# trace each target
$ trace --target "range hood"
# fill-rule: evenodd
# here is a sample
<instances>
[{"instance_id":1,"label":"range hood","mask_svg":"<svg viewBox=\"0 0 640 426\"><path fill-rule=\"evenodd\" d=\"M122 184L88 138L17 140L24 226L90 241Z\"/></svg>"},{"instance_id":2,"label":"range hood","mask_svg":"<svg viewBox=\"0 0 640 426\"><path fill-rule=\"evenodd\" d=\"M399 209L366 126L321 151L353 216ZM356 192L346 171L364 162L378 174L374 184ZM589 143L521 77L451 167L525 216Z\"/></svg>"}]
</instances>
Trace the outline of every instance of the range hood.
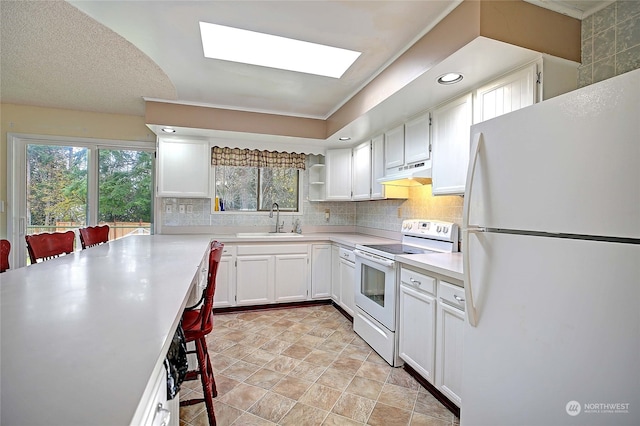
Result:
<instances>
[{"instance_id":1,"label":"range hood","mask_svg":"<svg viewBox=\"0 0 640 426\"><path fill-rule=\"evenodd\" d=\"M430 162L425 163L424 162L402 167L397 173L391 174L378 179L377 182L383 185L398 186L419 186L427 184L431 184L431 166Z\"/></svg>"}]
</instances>

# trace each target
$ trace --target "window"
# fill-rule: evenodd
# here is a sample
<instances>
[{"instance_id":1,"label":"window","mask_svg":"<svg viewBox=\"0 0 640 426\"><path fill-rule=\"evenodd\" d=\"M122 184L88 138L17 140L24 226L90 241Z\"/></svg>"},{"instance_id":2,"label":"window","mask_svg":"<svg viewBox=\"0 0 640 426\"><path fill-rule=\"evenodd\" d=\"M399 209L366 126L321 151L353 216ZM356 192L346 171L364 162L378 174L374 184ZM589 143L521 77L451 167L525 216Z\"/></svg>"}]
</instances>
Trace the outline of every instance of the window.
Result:
<instances>
[{"instance_id":1,"label":"window","mask_svg":"<svg viewBox=\"0 0 640 426\"><path fill-rule=\"evenodd\" d=\"M214 171L215 177L215 195L222 200L225 211L269 211L274 202L278 203L280 210L295 212L299 211L299 169L291 168L253 167L239 166L216 166Z\"/></svg>"},{"instance_id":2,"label":"window","mask_svg":"<svg viewBox=\"0 0 640 426\"><path fill-rule=\"evenodd\" d=\"M144 142L114 141L79 138L8 134L8 155L11 166L8 194L10 208L8 212L8 235L14 247L12 265L23 266L28 263L24 236L36 233L72 230L89 225L106 224L110 226L110 241L129 234L148 234L152 232L153 204L154 149Z\"/></svg>"}]
</instances>

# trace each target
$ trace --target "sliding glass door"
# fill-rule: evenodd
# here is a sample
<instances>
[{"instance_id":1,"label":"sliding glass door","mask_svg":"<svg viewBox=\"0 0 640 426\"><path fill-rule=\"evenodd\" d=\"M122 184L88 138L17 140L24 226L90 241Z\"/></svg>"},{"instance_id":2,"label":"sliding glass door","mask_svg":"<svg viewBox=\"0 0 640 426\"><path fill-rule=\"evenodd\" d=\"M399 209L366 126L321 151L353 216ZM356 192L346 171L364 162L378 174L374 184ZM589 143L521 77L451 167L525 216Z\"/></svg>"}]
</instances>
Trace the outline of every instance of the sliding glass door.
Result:
<instances>
[{"instance_id":1,"label":"sliding glass door","mask_svg":"<svg viewBox=\"0 0 640 426\"><path fill-rule=\"evenodd\" d=\"M22 266L28 264L24 237L29 234L75 230L81 227L105 224L110 226L110 241L131 234L151 234L153 227L154 148L147 143L9 135L8 140L8 152L11 163L9 174L13 179L9 189L8 234L15 249L11 265Z\"/></svg>"}]
</instances>

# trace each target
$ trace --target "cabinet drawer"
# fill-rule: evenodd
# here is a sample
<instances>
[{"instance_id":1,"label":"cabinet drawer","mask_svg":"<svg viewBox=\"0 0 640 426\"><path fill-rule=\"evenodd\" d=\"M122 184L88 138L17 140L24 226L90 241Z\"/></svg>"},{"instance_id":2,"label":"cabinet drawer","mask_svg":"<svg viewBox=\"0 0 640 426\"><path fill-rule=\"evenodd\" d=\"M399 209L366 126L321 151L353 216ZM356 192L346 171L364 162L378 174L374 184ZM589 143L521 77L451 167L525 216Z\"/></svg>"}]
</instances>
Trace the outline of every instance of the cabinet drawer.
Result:
<instances>
[{"instance_id":1,"label":"cabinet drawer","mask_svg":"<svg viewBox=\"0 0 640 426\"><path fill-rule=\"evenodd\" d=\"M444 281L440 281L438 288L438 295L440 300L444 303L461 310L464 311L465 309L464 288Z\"/></svg>"},{"instance_id":2,"label":"cabinet drawer","mask_svg":"<svg viewBox=\"0 0 640 426\"><path fill-rule=\"evenodd\" d=\"M266 255L289 254L306 254L308 250L308 244L276 244L272 245L245 245L237 246L237 256L246 255Z\"/></svg>"},{"instance_id":3,"label":"cabinet drawer","mask_svg":"<svg viewBox=\"0 0 640 426\"><path fill-rule=\"evenodd\" d=\"M226 244L223 248L222 256L231 256L235 255L235 246L227 245Z\"/></svg>"},{"instance_id":4,"label":"cabinet drawer","mask_svg":"<svg viewBox=\"0 0 640 426\"><path fill-rule=\"evenodd\" d=\"M435 294L436 286L436 279L432 277L428 276L406 268L402 268L401 273L401 282L406 285L421 291L436 295Z\"/></svg>"},{"instance_id":5,"label":"cabinet drawer","mask_svg":"<svg viewBox=\"0 0 640 426\"><path fill-rule=\"evenodd\" d=\"M346 249L341 247L339 250L339 257L346 260L350 262L355 262L355 256L352 250Z\"/></svg>"}]
</instances>

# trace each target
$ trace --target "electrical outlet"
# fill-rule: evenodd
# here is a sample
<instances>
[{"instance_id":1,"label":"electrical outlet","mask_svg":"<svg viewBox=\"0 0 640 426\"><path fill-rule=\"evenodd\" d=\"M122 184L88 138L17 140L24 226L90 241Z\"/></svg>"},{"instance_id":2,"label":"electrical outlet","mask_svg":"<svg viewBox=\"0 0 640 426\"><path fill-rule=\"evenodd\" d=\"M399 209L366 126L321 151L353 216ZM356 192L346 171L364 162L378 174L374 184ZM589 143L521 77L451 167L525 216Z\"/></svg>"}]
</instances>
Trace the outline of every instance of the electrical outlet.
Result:
<instances>
[{"instance_id":1,"label":"electrical outlet","mask_svg":"<svg viewBox=\"0 0 640 426\"><path fill-rule=\"evenodd\" d=\"M180 214L184 214L185 212L185 206L184 204L180 204L179 207L179 212Z\"/></svg>"},{"instance_id":2,"label":"electrical outlet","mask_svg":"<svg viewBox=\"0 0 640 426\"><path fill-rule=\"evenodd\" d=\"M173 209L171 204L167 204L166 206L165 204L165 213L170 214L172 213Z\"/></svg>"},{"instance_id":3,"label":"electrical outlet","mask_svg":"<svg viewBox=\"0 0 640 426\"><path fill-rule=\"evenodd\" d=\"M402 208L400 207L398 207L397 212L397 216L398 218L402 218Z\"/></svg>"},{"instance_id":4,"label":"electrical outlet","mask_svg":"<svg viewBox=\"0 0 640 426\"><path fill-rule=\"evenodd\" d=\"M188 204L186 207L186 210L188 214L192 214L193 212L193 206L192 204Z\"/></svg>"}]
</instances>

